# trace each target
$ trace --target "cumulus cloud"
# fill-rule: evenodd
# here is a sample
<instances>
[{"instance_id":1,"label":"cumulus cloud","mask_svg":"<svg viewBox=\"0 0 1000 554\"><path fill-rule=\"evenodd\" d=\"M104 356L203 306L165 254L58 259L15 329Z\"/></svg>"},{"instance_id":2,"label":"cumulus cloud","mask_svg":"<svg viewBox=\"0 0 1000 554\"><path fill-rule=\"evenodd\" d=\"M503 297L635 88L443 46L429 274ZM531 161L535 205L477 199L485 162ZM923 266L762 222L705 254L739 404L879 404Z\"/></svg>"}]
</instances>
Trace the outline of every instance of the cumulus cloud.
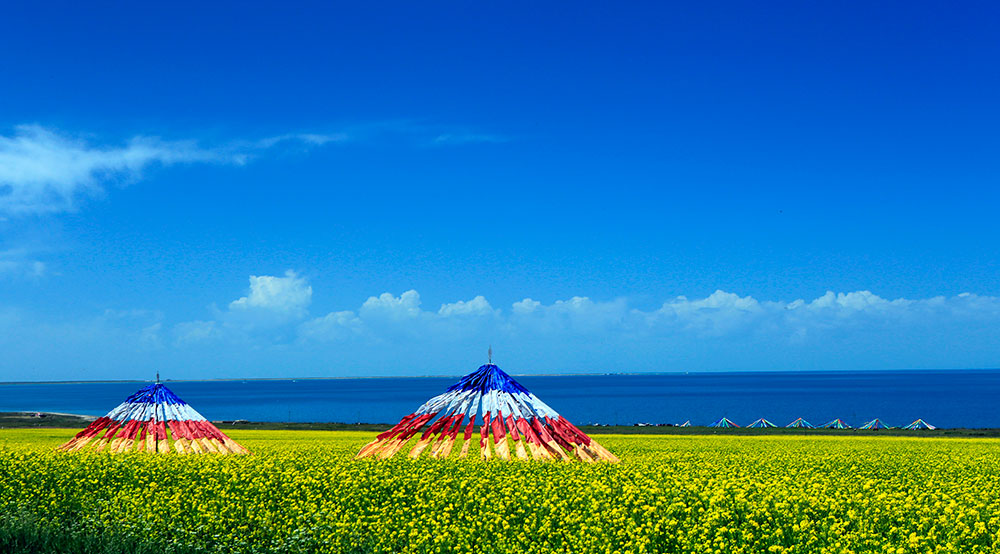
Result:
<instances>
[{"instance_id":1,"label":"cumulus cloud","mask_svg":"<svg viewBox=\"0 0 1000 554\"><path fill-rule=\"evenodd\" d=\"M229 303L229 311L239 313L258 313L290 318L301 317L305 315L312 298L312 288L305 278L299 276L292 270L287 270L283 277L271 276L250 276L250 287L248 295Z\"/></svg>"},{"instance_id":2,"label":"cumulus cloud","mask_svg":"<svg viewBox=\"0 0 1000 554\"><path fill-rule=\"evenodd\" d=\"M358 311L339 311L310 321L307 327L312 338L342 327L351 327L355 336L362 328L370 332L392 326L433 332L442 322L470 316L492 323L497 334L550 334L564 337L599 336L610 341L617 337L655 337L667 334L682 334L696 338L715 338L767 331L777 338L801 336L801 328L823 329L854 324L900 324L933 326L937 323L962 318L1000 321L1000 298L965 294L949 298L942 297L914 300L902 298L889 300L867 291L844 293L829 292L812 300L764 301L719 290L703 298L690 299L682 296L665 302L658 309L646 311L630 307L626 299L596 301L587 297L574 297L545 304L529 298L513 303L509 312L493 308L483 295L469 300L443 304L436 312L422 309L418 291L410 290L396 296L388 292L367 298Z\"/></svg>"},{"instance_id":3,"label":"cumulus cloud","mask_svg":"<svg viewBox=\"0 0 1000 554\"><path fill-rule=\"evenodd\" d=\"M308 340L328 341L348 338L358 335L362 330L362 320L352 311L339 311L330 313L325 316L312 319L301 324L298 331L302 338Z\"/></svg>"},{"instance_id":4,"label":"cumulus cloud","mask_svg":"<svg viewBox=\"0 0 1000 554\"><path fill-rule=\"evenodd\" d=\"M950 361L965 367L977 365L969 360L1000 362L1000 348L989 337L1000 324L1000 298L968 294L920 299L886 299L868 291L841 293L830 292L810 300L770 301L719 290L703 298L676 297L651 310L636 309L625 298L603 301L581 296L545 303L529 298L513 303L509 310L494 309L484 297L442 304L436 311L422 309L418 292L410 290L398 296L388 293L368 298L357 311L340 311L305 321L298 329L298 342L344 342L363 350L366 344L380 344L382 349L448 348L462 343L512 345L536 364L542 361L550 367L581 366L587 370L773 369L858 367L862 359L869 360L869 367L933 367L949 343L961 342L961 354Z\"/></svg>"},{"instance_id":5,"label":"cumulus cloud","mask_svg":"<svg viewBox=\"0 0 1000 554\"><path fill-rule=\"evenodd\" d=\"M418 318L421 313L419 292L410 289L397 297L387 292L377 296L369 297L361 306L359 312L364 318L386 318L396 320Z\"/></svg>"},{"instance_id":6,"label":"cumulus cloud","mask_svg":"<svg viewBox=\"0 0 1000 554\"><path fill-rule=\"evenodd\" d=\"M1000 345L995 337L1000 324L1000 297L966 294L920 298L885 298L870 291L830 292L809 299L765 300L720 290L702 297L675 297L651 308L638 308L623 298L603 300L579 296L545 302L528 298L496 308L482 295L425 308L418 291L388 292L366 298L355 308L310 315L313 286L294 270L280 275L252 275L247 293L204 318L168 325L163 314L141 310L109 310L90 320L52 323L0 306L0 345L8 359L0 359L0 370L14 371L19 364L56 357L55 352L73 352L81 367L112 367L108 352L131 352L135 360L147 359L149 350L169 350L167 357L200 367L204 374L272 375L275 368L294 363L295 375L457 373L479 360L488 345L493 344L499 362L516 371L666 371L995 367L1000 365Z\"/></svg>"},{"instance_id":7,"label":"cumulus cloud","mask_svg":"<svg viewBox=\"0 0 1000 554\"><path fill-rule=\"evenodd\" d=\"M497 313L483 296L479 295L468 301L459 301L452 303L443 304L438 311L439 315L443 317L469 315L477 316L486 315L493 315Z\"/></svg>"},{"instance_id":8,"label":"cumulus cloud","mask_svg":"<svg viewBox=\"0 0 1000 554\"><path fill-rule=\"evenodd\" d=\"M307 279L292 270L287 270L282 276L262 275L251 275L246 295L232 301L223 309L212 306L212 318L186 321L175 324L170 330L173 344L178 347L194 347L229 342L235 344L252 344L256 346L265 343L279 343L288 340L291 326L299 323L308 316L308 308L312 301L313 290Z\"/></svg>"},{"instance_id":9,"label":"cumulus cloud","mask_svg":"<svg viewBox=\"0 0 1000 554\"><path fill-rule=\"evenodd\" d=\"M314 146L345 139L342 135L290 134L267 138L252 142L236 142L213 147L206 147L193 140L170 141L148 136L135 136L122 144L112 145L95 144L92 140L72 136L38 125L16 126L12 135L0 135L0 213L13 216L73 211L82 197L103 195L107 184L123 184L133 182L141 178L143 171L155 165L166 166L180 164L210 163L236 165L243 165L256 153L279 144L292 142Z\"/></svg>"}]
</instances>

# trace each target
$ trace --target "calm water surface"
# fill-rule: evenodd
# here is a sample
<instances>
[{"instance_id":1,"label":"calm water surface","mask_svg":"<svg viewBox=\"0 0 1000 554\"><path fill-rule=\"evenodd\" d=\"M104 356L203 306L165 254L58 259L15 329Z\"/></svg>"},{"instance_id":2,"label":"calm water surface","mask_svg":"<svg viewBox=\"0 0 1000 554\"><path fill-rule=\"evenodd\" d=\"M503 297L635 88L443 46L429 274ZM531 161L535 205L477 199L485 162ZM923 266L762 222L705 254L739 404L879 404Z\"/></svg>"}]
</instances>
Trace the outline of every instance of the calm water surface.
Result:
<instances>
[{"instance_id":1,"label":"calm water surface","mask_svg":"<svg viewBox=\"0 0 1000 554\"><path fill-rule=\"evenodd\" d=\"M782 426L798 416L818 425L839 417L856 426L877 416L890 425L902 426L920 417L940 427L1000 427L1000 371L948 371L887 371L712 373L632 375L526 376L514 377L567 419L582 424L679 423L689 419L694 425L706 425L724 415L742 425L763 416ZM393 423L454 383L456 378L412 378L228 381L170 381L167 385L210 420L358 422ZM0 411L49 411L102 416L145 383L0 384Z\"/></svg>"}]
</instances>

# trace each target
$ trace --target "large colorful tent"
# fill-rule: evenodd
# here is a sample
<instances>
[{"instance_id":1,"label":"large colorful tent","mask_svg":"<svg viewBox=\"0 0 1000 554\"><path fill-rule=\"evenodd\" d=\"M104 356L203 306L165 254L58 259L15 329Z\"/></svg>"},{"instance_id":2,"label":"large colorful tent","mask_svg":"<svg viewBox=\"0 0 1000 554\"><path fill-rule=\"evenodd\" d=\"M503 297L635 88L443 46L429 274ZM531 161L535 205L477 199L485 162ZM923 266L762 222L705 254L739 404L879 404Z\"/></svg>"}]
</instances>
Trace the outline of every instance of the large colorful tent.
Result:
<instances>
[{"instance_id":1,"label":"large colorful tent","mask_svg":"<svg viewBox=\"0 0 1000 554\"><path fill-rule=\"evenodd\" d=\"M737 428L741 426L733 422L727 418L724 417L719 420L709 425L709 427L718 428Z\"/></svg>"},{"instance_id":2,"label":"large colorful tent","mask_svg":"<svg viewBox=\"0 0 1000 554\"><path fill-rule=\"evenodd\" d=\"M683 427L691 427L691 423L690 420L686 420L685 422L678 426Z\"/></svg>"},{"instance_id":3,"label":"large colorful tent","mask_svg":"<svg viewBox=\"0 0 1000 554\"><path fill-rule=\"evenodd\" d=\"M174 450L179 453L248 454L246 449L228 437L164 385L158 382L138 391L106 415L97 419L72 439L58 448L65 451L76 451L86 448L97 451L106 450L112 452L139 451L165 453Z\"/></svg>"},{"instance_id":4,"label":"large colorful tent","mask_svg":"<svg viewBox=\"0 0 1000 554\"><path fill-rule=\"evenodd\" d=\"M852 429L852 427L840 418L838 418L829 422L828 422L821 426L821 428L828 429Z\"/></svg>"},{"instance_id":5,"label":"large colorful tent","mask_svg":"<svg viewBox=\"0 0 1000 554\"><path fill-rule=\"evenodd\" d=\"M491 458L490 434L492 433L492 450L499 458L510 459L512 444L515 457L542 460L550 459L619 462L618 458L573 425L491 362L462 378L444 393L430 399L415 412L406 416L391 429L381 434L358 453L357 458L371 457L388 458L400 451L422 428L427 427L410 451L408 457L417 458L428 448L432 458L447 458L451 453L460 430L465 422L463 441L458 457L468 456L476 423L481 421L479 447L482 458ZM476 419L481 405L482 416Z\"/></svg>"},{"instance_id":6,"label":"large colorful tent","mask_svg":"<svg viewBox=\"0 0 1000 554\"><path fill-rule=\"evenodd\" d=\"M904 429L911 430L933 430L937 428L921 419L918 419L910 424L904 427Z\"/></svg>"},{"instance_id":7,"label":"large colorful tent","mask_svg":"<svg viewBox=\"0 0 1000 554\"><path fill-rule=\"evenodd\" d=\"M773 428L777 427L775 424L764 418L759 418L752 423L747 426L749 428Z\"/></svg>"},{"instance_id":8,"label":"large colorful tent","mask_svg":"<svg viewBox=\"0 0 1000 554\"><path fill-rule=\"evenodd\" d=\"M861 426L859 429L864 430L882 430L889 429L889 426L885 425L880 419L876 418L876 419L870 421Z\"/></svg>"},{"instance_id":9,"label":"large colorful tent","mask_svg":"<svg viewBox=\"0 0 1000 554\"><path fill-rule=\"evenodd\" d=\"M816 428L807 421L800 417L799 417L787 425L786 424L786 428L811 428L809 429Z\"/></svg>"}]
</instances>

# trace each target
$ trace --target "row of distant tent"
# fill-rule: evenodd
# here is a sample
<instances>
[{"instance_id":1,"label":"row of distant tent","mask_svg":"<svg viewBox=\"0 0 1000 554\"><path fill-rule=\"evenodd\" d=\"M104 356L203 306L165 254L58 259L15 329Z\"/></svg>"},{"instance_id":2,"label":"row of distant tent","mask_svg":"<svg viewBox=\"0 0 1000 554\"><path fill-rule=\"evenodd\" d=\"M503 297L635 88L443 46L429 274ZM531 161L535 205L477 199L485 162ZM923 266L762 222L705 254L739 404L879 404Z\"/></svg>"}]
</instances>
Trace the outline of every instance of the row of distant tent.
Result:
<instances>
[{"instance_id":1,"label":"row of distant tent","mask_svg":"<svg viewBox=\"0 0 1000 554\"><path fill-rule=\"evenodd\" d=\"M829 429L854 429L839 417L818 427L799 417L784 427L789 428L797 428L812 429L816 428ZM932 430L937 428L922 419L918 419L902 428L908 430ZM883 430L892 428L877 418L862 425L859 430ZM715 428L738 428L741 426L724 417L708 426ZM760 418L747 426L747 428L776 428L779 426L766 419ZM689 420L680 426L687 427L691 426Z\"/></svg>"}]
</instances>

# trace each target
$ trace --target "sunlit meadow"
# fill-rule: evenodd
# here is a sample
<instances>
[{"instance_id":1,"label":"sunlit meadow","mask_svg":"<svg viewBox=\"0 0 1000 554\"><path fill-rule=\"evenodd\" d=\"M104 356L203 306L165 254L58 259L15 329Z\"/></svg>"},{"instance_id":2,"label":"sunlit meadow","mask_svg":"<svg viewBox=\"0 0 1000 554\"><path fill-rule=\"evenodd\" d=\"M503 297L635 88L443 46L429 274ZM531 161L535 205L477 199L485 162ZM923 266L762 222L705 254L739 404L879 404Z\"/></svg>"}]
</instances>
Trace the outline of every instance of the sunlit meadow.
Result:
<instances>
[{"instance_id":1,"label":"sunlit meadow","mask_svg":"<svg viewBox=\"0 0 1000 554\"><path fill-rule=\"evenodd\" d=\"M73 433L59 430L0 430L0 529L8 547L31 533L94 545L131 544L168 552L689 552L708 553L755 552L993 552L1000 548L1000 441L989 439L797 436L600 436L601 442L623 460L620 464L548 463L495 460L353 460L353 455L375 434L358 432L232 431L231 436L255 453L249 457L54 452Z\"/></svg>"}]
</instances>

